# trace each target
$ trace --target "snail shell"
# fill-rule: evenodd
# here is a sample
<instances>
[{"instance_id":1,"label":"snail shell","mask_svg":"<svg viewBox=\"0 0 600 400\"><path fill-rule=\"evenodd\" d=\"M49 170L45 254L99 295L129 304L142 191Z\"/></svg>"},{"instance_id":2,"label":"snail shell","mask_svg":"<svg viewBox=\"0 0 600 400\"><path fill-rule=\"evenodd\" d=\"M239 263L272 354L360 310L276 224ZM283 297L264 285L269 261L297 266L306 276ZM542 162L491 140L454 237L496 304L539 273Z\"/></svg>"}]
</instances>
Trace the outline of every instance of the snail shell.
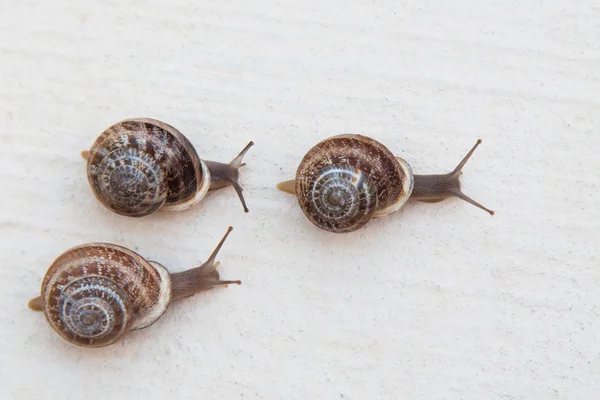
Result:
<instances>
[{"instance_id":1,"label":"snail shell","mask_svg":"<svg viewBox=\"0 0 600 400\"><path fill-rule=\"evenodd\" d=\"M332 232L342 233L354 231L365 225L371 218L385 216L399 209L410 197L414 184L413 172L407 162L394 156L384 145L373 139L361 135L347 134L329 138L317 144L304 157L296 172L295 189L300 206L309 220L319 227Z\"/></svg>"},{"instance_id":2,"label":"snail shell","mask_svg":"<svg viewBox=\"0 0 600 400\"><path fill-rule=\"evenodd\" d=\"M88 179L95 195L106 207L119 214L134 217L141 217L152 213L161 208L167 210L182 210L190 207L200 201L210 188L211 180L209 169L199 157L189 140L175 128L161 121L140 118L124 120L106 129L96 140L89 153L87 168Z\"/></svg>"},{"instance_id":3,"label":"snail shell","mask_svg":"<svg viewBox=\"0 0 600 400\"><path fill-rule=\"evenodd\" d=\"M117 245L102 243L92 243L73 248L59 256L50 267L43 280L41 291L44 307L43 311L49 323L58 334L70 342L80 346L95 347L107 346L118 340L130 330L140 329L152 324L166 311L172 297L171 278L166 269L158 263L147 261L139 255L132 251Z\"/></svg>"}]
</instances>

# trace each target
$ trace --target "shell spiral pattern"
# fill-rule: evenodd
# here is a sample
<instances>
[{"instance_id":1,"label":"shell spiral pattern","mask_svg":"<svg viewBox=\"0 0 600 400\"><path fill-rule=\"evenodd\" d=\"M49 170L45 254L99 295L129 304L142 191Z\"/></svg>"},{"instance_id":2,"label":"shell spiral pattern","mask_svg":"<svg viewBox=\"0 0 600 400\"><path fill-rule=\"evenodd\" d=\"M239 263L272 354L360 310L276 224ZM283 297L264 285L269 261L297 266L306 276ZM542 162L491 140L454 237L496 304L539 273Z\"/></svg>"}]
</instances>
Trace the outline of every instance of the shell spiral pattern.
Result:
<instances>
[{"instance_id":1,"label":"shell spiral pattern","mask_svg":"<svg viewBox=\"0 0 600 400\"><path fill-rule=\"evenodd\" d=\"M296 175L296 191L299 203L306 217L317 226L328 231L339 233L355 231L365 225L371 218L386 215L400 208L409 197L413 186L412 172L407 164L396 159L386 147L373 139L360 135L347 134L333 137L320 142L307 153L299 165Z\"/></svg>"},{"instance_id":2,"label":"shell spiral pattern","mask_svg":"<svg viewBox=\"0 0 600 400\"><path fill-rule=\"evenodd\" d=\"M107 207L118 214L134 217L139 217L153 213L164 205L173 205L192 200L201 192L202 197L206 192L210 184L210 176L193 147L184 135L170 125L151 119L130 119L115 124L102 133L91 148L88 163L88 179L96 197Z\"/></svg>"},{"instance_id":3,"label":"shell spiral pattern","mask_svg":"<svg viewBox=\"0 0 600 400\"><path fill-rule=\"evenodd\" d=\"M91 276L74 280L61 289L55 286L52 290L60 292L49 294L58 297L57 309L61 318L57 323L64 324L64 334L68 336L68 341L88 340L91 345L102 342L111 343L123 336L130 329L131 317L131 307L126 293L111 280L103 277Z\"/></svg>"},{"instance_id":4,"label":"shell spiral pattern","mask_svg":"<svg viewBox=\"0 0 600 400\"><path fill-rule=\"evenodd\" d=\"M42 283L42 297L44 301L44 312L49 323L63 338L77 345L91 347L102 347L115 342L130 330L146 326L155 321L166 309L171 297L170 281L156 266L152 265L135 253L119 246L102 243L94 243L77 247L66 252L57 258L49 269Z\"/></svg>"},{"instance_id":5,"label":"shell spiral pattern","mask_svg":"<svg viewBox=\"0 0 600 400\"><path fill-rule=\"evenodd\" d=\"M310 192L310 198L313 221L325 229L343 232L362 226L368 222L376 210L377 203L376 190L368 175L348 164L334 164L323 168L316 179Z\"/></svg>"}]
</instances>

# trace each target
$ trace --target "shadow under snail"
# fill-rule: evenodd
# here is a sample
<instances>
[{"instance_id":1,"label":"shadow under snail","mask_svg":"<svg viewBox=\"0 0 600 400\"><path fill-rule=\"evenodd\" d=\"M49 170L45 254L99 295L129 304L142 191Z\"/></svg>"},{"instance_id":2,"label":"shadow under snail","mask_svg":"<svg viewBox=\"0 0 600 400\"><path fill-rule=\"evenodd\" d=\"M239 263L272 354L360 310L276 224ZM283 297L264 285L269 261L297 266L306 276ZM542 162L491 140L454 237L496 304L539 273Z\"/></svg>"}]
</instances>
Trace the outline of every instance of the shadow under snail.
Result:
<instances>
[{"instance_id":1,"label":"shadow under snail","mask_svg":"<svg viewBox=\"0 0 600 400\"><path fill-rule=\"evenodd\" d=\"M43 311L48 322L59 335L73 344L86 347L101 347L113 344L130 331L144 328L156 322L163 314L173 300L181 299L212 288L218 285L237 284L242 282L221 280L217 268L220 262L214 262L232 228L230 227L207 261L198 267L177 273L170 273L159 263L147 260L129 249L109 243L90 243L73 248L60 255L49 268L43 280L40 296L29 301L29 307L36 311Z\"/></svg>"},{"instance_id":2,"label":"shadow under snail","mask_svg":"<svg viewBox=\"0 0 600 400\"><path fill-rule=\"evenodd\" d=\"M104 206L121 215L132 217L140 217L148 215L160 209L170 211L185 210L202 200L208 191L233 186L239 197L245 212L249 212L238 181L240 167L244 166L243 157L253 144L251 141L230 164L201 160L189 140L175 128L161 121L145 118L124 120L108 128L99 136L90 150L82 152L83 157L87 159L87 172L88 180L96 197Z\"/></svg>"},{"instance_id":3,"label":"shadow under snail","mask_svg":"<svg viewBox=\"0 0 600 400\"><path fill-rule=\"evenodd\" d=\"M295 179L283 182L278 185L279 190L296 195L300 206L307 218L318 227L331 232L338 233L352 232L361 228L372 218L383 217L399 209L410 199L434 203L450 197L458 197L494 215L494 211L483 206L466 195L461 190L460 177L462 169L482 140L480 139L453 171L447 174L429 175L419 175L413 174L411 167L404 159L395 156L381 143L371 138L356 134L345 134L326 139L314 146L304 157L298 167Z\"/></svg>"}]
</instances>

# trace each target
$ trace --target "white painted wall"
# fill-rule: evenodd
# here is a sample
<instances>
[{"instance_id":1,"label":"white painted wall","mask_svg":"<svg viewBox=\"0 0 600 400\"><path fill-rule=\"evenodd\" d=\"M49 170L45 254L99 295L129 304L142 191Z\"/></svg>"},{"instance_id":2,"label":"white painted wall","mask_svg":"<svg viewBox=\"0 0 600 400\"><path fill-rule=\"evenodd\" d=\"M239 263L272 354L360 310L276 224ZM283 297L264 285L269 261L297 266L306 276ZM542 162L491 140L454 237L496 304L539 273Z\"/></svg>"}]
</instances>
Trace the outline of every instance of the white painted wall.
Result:
<instances>
[{"instance_id":1,"label":"white painted wall","mask_svg":"<svg viewBox=\"0 0 600 400\"><path fill-rule=\"evenodd\" d=\"M2 1L0 8L0 172L2 195L0 214L0 293L0 390L2 399L165 399L598 399L600 395L600 280L599 276L600 168L600 9L596 1L283 1ZM90 351L69 345L52 332L41 315L28 310L25 303L38 292L42 276L55 257L68 248L91 240L118 242L179 272L205 259L230 223L236 228L220 257L223 277L242 279L243 285L202 294L174 305L158 323L112 347ZM273 189L278 180L290 178L305 151L322 138L345 132L360 132L377 138L423 173L451 170L479 136L485 139L462 176L465 192L498 211L494 218L457 199L434 205L410 203L394 216L373 222L355 234L336 236L316 229L306 221L293 199ZM177 215L161 213L137 221L110 214L91 195L80 154L110 123L136 116L155 117L180 128L207 158L229 160L251 139L255 142L242 178L251 212L245 216L232 189L209 195L204 204Z\"/></svg>"}]
</instances>

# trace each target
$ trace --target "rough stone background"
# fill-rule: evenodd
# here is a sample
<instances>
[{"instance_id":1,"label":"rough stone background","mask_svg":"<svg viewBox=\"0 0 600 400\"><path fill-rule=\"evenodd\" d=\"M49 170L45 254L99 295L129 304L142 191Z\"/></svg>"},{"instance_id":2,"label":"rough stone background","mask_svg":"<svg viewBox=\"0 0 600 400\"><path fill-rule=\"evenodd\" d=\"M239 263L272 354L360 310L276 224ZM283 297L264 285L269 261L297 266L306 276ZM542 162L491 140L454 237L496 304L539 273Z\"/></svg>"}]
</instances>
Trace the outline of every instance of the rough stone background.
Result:
<instances>
[{"instance_id":1,"label":"rough stone background","mask_svg":"<svg viewBox=\"0 0 600 400\"><path fill-rule=\"evenodd\" d=\"M600 395L600 262L598 225L600 221L600 6L594 0L372 1L51 1L2 0L0 7L0 183L2 191L0 214L0 390L2 399L114 398L141 399L599 399ZM219 258L223 277L242 279L243 285L201 294L173 305L159 322L112 347L88 351L69 345L52 332L41 315L27 310L26 302L38 293L43 274L55 257L70 247L90 241L108 241L125 245L177 272L206 258L230 223L236 227ZM450 171L480 136L485 141L465 169L464 191L497 211L495 218L457 199L433 205L410 203L391 217L372 222L358 233L337 236L315 229L303 216L293 199L273 189L278 181L292 177L300 158L318 140L344 132L364 133L382 141L421 173ZM201 205L180 214L160 213L137 221L111 214L96 201L88 186L80 154L106 127L124 118L144 116L161 119L184 131L204 158L228 161L251 139L255 142L242 178L251 212L244 214L232 188L211 194Z\"/></svg>"}]
</instances>

